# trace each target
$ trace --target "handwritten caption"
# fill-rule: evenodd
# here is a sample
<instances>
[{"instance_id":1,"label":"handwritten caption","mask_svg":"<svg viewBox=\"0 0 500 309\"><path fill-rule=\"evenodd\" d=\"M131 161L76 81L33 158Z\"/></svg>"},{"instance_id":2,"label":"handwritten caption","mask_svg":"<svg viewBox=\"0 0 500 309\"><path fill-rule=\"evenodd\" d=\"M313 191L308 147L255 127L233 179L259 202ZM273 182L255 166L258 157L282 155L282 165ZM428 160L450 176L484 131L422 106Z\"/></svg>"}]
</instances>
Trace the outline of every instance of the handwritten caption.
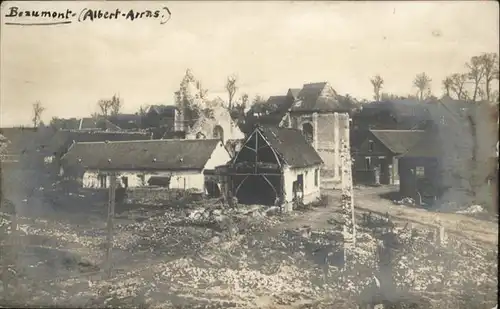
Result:
<instances>
[{"instance_id":1,"label":"handwritten caption","mask_svg":"<svg viewBox=\"0 0 500 309\"><path fill-rule=\"evenodd\" d=\"M10 25L46 25L69 24L76 22L96 22L106 20L117 20L121 19L130 21L143 20L157 20L160 24L164 24L168 22L172 15L168 7L163 7L156 10L122 10L118 9L112 10L95 9L85 8L79 11L74 11L70 9L62 10L30 10L22 9L17 6L7 7L4 17L5 24Z\"/></svg>"}]
</instances>

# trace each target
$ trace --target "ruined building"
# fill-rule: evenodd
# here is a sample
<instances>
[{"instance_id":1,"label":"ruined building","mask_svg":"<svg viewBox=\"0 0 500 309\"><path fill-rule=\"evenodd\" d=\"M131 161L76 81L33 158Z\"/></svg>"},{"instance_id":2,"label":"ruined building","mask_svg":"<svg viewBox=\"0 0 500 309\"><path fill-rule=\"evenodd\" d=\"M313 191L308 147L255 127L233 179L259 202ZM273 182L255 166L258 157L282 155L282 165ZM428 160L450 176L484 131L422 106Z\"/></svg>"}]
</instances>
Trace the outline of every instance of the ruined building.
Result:
<instances>
[{"instance_id":1,"label":"ruined building","mask_svg":"<svg viewBox=\"0 0 500 309\"><path fill-rule=\"evenodd\" d=\"M307 139L318 153L324 162L322 173L323 185L337 187L340 183L340 141L343 136L349 136L349 116L354 107L352 101L347 98L337 94L330 84L326 82L316 83L304 84L301 90L294 96L294 100L287 112L280 122L281 127L295 128L301 130Z\"/></svg>"},{"instance_id":2,"label":"ruined building","mask_svg":"<svg viewBox=\"0 0 500 309\"><path fill-rule=\"evenodd\" d=\"M176 92L176 104L177 116L175 120L175 130L185 132L185 139L221 139L225 144L227 140L243 139L244 135L232 118L228 110L222 104L222 102L207 100L201 90L200 85L196 85L194 90L185 93L181 92Z\"/></svg>"},{"instance_id":3,"label":"ruined building","mask_svg":"<svg viewBox=\"0 0 500 309\"><path fill-rule=\"evenodd\" d=\"M236 140L243 139L244 135L231 117L227 109L222 106L214 106L210 111L210 113L202 113L190 128L186 128L186 139L218 139L222 140L224 144L229 140Z\"/></svg>"}]
</instances>

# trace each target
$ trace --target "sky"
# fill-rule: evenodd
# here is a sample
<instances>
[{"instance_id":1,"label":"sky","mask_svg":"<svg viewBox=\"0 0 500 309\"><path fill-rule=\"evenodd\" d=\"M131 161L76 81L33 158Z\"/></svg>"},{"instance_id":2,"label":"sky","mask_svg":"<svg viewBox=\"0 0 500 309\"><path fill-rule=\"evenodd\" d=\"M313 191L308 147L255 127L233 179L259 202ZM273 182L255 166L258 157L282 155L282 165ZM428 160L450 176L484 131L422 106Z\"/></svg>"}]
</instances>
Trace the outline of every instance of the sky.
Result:
<instances>
[{"instance_id":1,"label":"sky","mask_svg":"<svg viewBox=\"0 0 500 309\"><path fill-rule=\"evenodd\" d=\"M53 117L83 117L97 111L97 101L118 94L124 101L124 112L136 112L142 104L174 104L174 95L186 70L190 68L212 97L219 96L226 100L224 85L228 75L237 74L239 81L239 95L246 92L251 96L285 95L288 88L300 88L304 83L328 81L338 93L371 100L373 90L369 79L379 73L385 80L383 92L405 95L416 92L411 83L417 73L426 72L432 79L432 89L435 94L442 94L441 80L451 73L465 71L465 63L472 56L485 52L499 52L499 9L496 1L374 2L297 2L287 1L273 2L197 1L139 2L126 1L96 2L2 2L0 76L0 126L28 125L32 117L32 104L39 100L45 108L42 119L47 122ZM71 10L79 12L83 9L155 10L167 5L171 13L171 19L163 25L157 20L103 20L48 26L21 26L5 25L5 16L13 5L22 10Z\"/></svg>"}]
</instances>

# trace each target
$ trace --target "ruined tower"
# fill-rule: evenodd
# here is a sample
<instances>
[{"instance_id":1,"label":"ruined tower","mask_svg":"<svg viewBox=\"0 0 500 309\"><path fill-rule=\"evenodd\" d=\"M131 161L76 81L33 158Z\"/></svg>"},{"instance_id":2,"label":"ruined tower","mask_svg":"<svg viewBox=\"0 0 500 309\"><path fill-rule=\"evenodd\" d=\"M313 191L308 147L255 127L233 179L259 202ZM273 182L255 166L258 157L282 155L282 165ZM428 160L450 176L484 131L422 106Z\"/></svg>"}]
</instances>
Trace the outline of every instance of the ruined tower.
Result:
<instances>
[{"instance_id":1,"label":"ruined tower","mask_svg":"<svg viewBox=\"0 0 500 309\"><path fill-rule=\"evenodd\" d=\"M313 146L324 161L324 166L322 170L322 185L331 188L340 188L341 163L340 150L341 145L340 141L342 136L349 135L349 114L353 107L351 102L344 97L338 95L332 87L326 82L316 83L304 84L302 88L296 97L288 112L280 123L281 126L285 126L301 130L306 138Z\"/></svg>"}]
</instances>

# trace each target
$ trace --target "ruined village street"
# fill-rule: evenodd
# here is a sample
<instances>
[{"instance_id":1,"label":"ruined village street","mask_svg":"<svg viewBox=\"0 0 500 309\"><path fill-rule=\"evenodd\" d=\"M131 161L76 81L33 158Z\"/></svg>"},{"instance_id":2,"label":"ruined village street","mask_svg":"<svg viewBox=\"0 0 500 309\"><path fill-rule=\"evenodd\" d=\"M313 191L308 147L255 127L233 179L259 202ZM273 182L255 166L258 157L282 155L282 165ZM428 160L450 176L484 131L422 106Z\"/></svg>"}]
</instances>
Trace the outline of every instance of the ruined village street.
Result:
<instances>
[{"instance_id":1,"label":"ruined village street","mask_svg":"<svg viewBox=\"0 0 500 309\"><path fill-rule=\"evenodd\" d=\"M18 251L18 293L31 304L46 304L51 301L57 305L104 306L147 306L153 308L307 308L352 308L373 280L377 232L363 222L363 215L371 211L375 219L388 212L396 226L399 242L403 244L394 263L393 277L399 289L419 295L420 308L458 308L454 300L475 293L481 293L483 306L494 305L496 297L496 223L456 214L440 213L393 204L380 196L393 188L356 188L355 199L359 228L357 248L347 251L347 270L342 270L343 254L337 238L340 225L335 222L340 219L339 191L326 191L329 205L321 205L284 215L268 215L265 208L257 205L249 206L240 205L237 209L224 209L215 201L161 201L145 200L138 204L122 205L117 210L113 257L114 270L112 279L108 279L103 272L105 257L105 210L102 201L91 204L86 192L66 194L72 201L73 207L58 208L45 217L18 218L21 246ZM450 235L450 243L445 247L440 247L426 237L432 217L440 217ZM410 234L403 228L409 221L412 225ZM442 297L446 291L453 291L453 297ZM301 232L306 225L310 228L309 234Z\"/></svg>"},{"instance_id":2,"label":"ruined village street","mask_svg":"<svg viewBox=\"0 0 500 309\"><path fill-rule=\"evenodd\" d=\"M386 198L381 196L389 195L398 189L394 186L383 186L381 187L368 187L356 188L354 192L354 198L356 213L360 219L362 214L370 212L375 214L384 215L388 213L391 219L398 225L404 226L407 223L417 226L426 227L438 227L438 220L445 228L448 231L466 239L476 240L492 246L497 246L498 242L498 219L484 220L461 214L450 212L440 212L402 205L397 205ZM324 190L325 194L329 197L329 203L328 207L317 207L312 211L308 211L306 215L302 213L295 214L291 219L278 227L286 229L308 226L314 229L322 229L331 227L330 219L339 219L341 215L340 200L340 191L336 190Z\"/></svg>"}]
</instances>

